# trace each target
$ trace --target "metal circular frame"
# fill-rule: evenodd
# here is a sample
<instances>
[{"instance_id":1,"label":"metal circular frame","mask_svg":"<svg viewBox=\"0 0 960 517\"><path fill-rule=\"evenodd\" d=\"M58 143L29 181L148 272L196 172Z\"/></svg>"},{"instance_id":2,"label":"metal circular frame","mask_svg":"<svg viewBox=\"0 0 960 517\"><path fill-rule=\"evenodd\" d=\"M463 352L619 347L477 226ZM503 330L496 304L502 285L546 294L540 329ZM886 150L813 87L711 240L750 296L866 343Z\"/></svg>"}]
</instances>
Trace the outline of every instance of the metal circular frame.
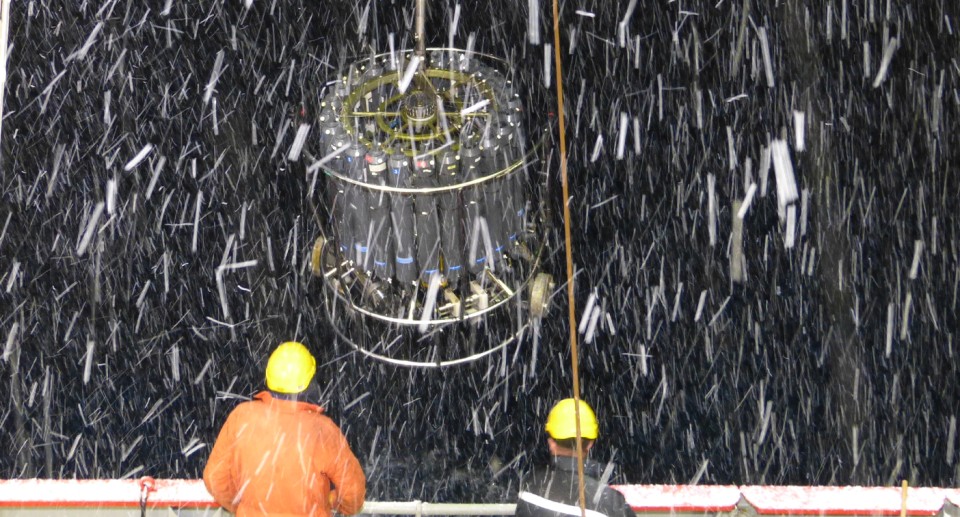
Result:
<instances>
[{"instance_id":1,"label":"metal circular frame","mask_svg":"<svg viewBox=\"0 0 960 517\"><path fill-rule=\"evenodd\" d=\"M336 325L330 325L338 337L364 356L390 364L407 367L422 368L440 368L470 363L492 354L504 348L515 340L520 341L529 324L521 326L518 332L499 344L484 351L467 357L453 360L434 362L413 361L401 359L396 359L368 351L343 334ZM327 294L324 289L324 299L325 311L327 319L332 322L333 314L328 310L330 306Z\"/></svg>"},{"instance_id":2,"label":"metal circular frame","mask_svg":"<svg viewBox=\"0 0 960 517\"><path fill-rule=\"evenodd\" d=\"M369 80L364 81L351 90L341 104L341 123L347 132L369 147L373 144L368 138L364 138L359 128L360 124L354 124L353 120L362 117L375 117L379 128L390 137L387 141L398 140L420 142L434 140L446 135L433 125L433 129L429 134L415 135L407 135L400 129L394 129L384 120L384 116L401 116L400 111L387 111L387 107L406 96L407 92L396 94L385 100L379 105L376 112L359 112L352 110L365 96L380 87L392 84L398 84L404 72L398 69L389 71ZM472 114L461 114L463 101L451 95L456 85L467 85L473 87L495 110L499 108L497 93L483 78L477 79L475 74L455 69L460 67L451 67L451 69L437 68L423 68L419 73L429 79L444 79L452 82L452 88L439 92L428 82L429 87L436 96L442 95L459 110L445 113L445 117L451 121L469 116L480 117L490 115L489 110ZM407 62L415 55L413 50L405 50L392 53L383 53L359 59L354 62L359 68L351 68L350 76L353 70L363 73L368 69L362 64L391 59L402 54ZM440 52L467 56L467 62L477 56L507 65L505 61L496 57L481 53L449 48L431 48L424 51L428 53ZM414 151L404 149L405 154L412 157ZM454 149L458 149L460 144L454 144Z\"/></svg>"},{"instance_id":3,"label":"metal circular frame","mask_svg":"<svg viewBox=\"0 0 960 517\"><path fill-rule=\"evenodd\" d=\"M444 132L436 127L436 121L429 125L432 129L430 133L410 136L404 132L406 122L399 128L393 129L384 117L389 116L404 117L400 110L389 111L389 107L406 97L407 93L398 93L384 100L375 112L359 112L352 109L360 100L377 88L395 83L400 79L400 71L393 71L360 84L343 100L341 110L341 122L345 130L369 148L374 143L369 139L364 137L358 129L359 123L354 124L353 120L373 116L381 130L389 136L387 142L394 140L421 142L436 140L444 136ZM483 81L476 81L472 75L463 72L432 68L427 68L423 74L429 79L446 79L457 85L467 84L475 88L494 108L498 107L496 92ZM452 96L450 89L435 93L453 104L458 110L446 112L443 116L452 126L450 132L459 128L458 122L461 118L469 116L478 117L487 116L490 112L481 112L474 114L461 115L460 110L464 109L462 100ZM409 156L413 156L412 151L403 150ZM454 144L454 149L458 148L459 144ZM442 116L438 112L437 119Z\"/></svg>"},{"instance_id":4,"label":"metal circular frame","mask_svg":"<svg viewBox=\"0 0 960 517\"><path fill-rule=\"evenodd\" d=\"M448 47L432 47L424 49L426 54L435 52L445 52L449 54L460 53L468 56L471 60L478 56L505 65L509 68L509 63L503 59L497 56L477 51L470 51L458 48ZM357 64L379 59L388 58L392 55L389 51L379 54L363 56L349 58L349 62ZM411 49L403 49L401 50L395 50L394 55L398 56L403 55L407 61L414 55L415 50Z\"/></svg>"},{"instance_id":5,"label":"metal circular frame","mask_svg":"<svg viewBox=\"0 0 960 517\"><path fill-rule=\"evenodd\" d=\"M541 261L547 240L546 235L541 242L529 275L513 294L492 305L460 318L452 318L432 319L427 322L431 325L447 324L470 321L495 310L517 297L521 297L525 289L533 283L540 269ZM409 326L419 325L425 323L420 320L390 317L379 314L357 306L349 299L337 292L336 288L329 282L324 281L323 284L332 291L335 297L349 304L350 309L383 322ZM322 248L320 263L324 265L329 257L330 247L328 241Z\"/></svg>"},{"instance_id":6,"label":"metal circular frame","mask_svg":"<svg viewBox=\"0 0 960 517\"><path fill-rule=\"evenodd\" d=\"M445 111L448 124L448 131L439 131L435 124L442 117L438 111L429 133L412 136L390 127L384 116L404 116L399 111L395 113L386 110L390 105L399 101L405 94L398 94L382 101L377 112L357 112L352 110L366 94L382 86L397 82L402 75L402 70L393 70L362 83L348 94L341 107L341 122L345 130L370 147L371 142L362 135L357 119L364 116L376 118L377 125L393 140L406 141L413 143L440 139L462 128L464 118L489 116L490 111L462 114L463 101L451 96L451 88L435 94L445 96L440 102L448 101L460 111ZM483 358L503 349L512 342L521 340L530 323L521 325L518 331L500 343L482 352L454 360L431 362L396 359L367 350L346 336L335 323L334 310L339 299L347 311L351 310L384 323L409 327L425 323L419 320L385 316L357 306L348 294L341 294L334 284L323 279L323 293L326 316L338 337L364 356L392 365L419 368L439 368L466 364ZM404 188L370 184L348 178L324 166L319 166L329 177L370 190L401 194L430 194L461 190L509 175L523 165L538 163L533 159L549 135L554 122L550 120L537 140L527 153L505 168L489 175L457 184L431 188ZM475 320L501 308L512 300L521 301L525 290L531 287L541 271L543 256L548 238L549 224L543 226L544 234L530 269L530 273L512 294L489 306L467 315L464 310L459 318L430 319L428 324L435 327ZM421 73L428 79L444 79L456 84L469 84L487 100L491 109L499 109L498 94L483 78L458 70L426 67ZM506 61L492 55L449 48L429 48L426 53L439 52L464 54L469 61L479 57L507 65ZM460 148L459 139L448 141L440 147L415 156L413 147L401 151L413 158L434 154L447 147ZM379 59L390 59L391 53L383 53L354 61L357 65ZM324 245L320 251L320 264L326 264L332 247ZM407 61L413 56L413 50L398 51L393 55L403 55ZM455 126L458 118L461 125Z\"/></svg>"},{"instance_id":7,"label":"metal circular frame","mask_svg":"<svg viewBox=\"0 0 960 517\"><path fill-rule=\"evenodd\" d=\"M494 173L465 182L444 186L425 188L414 188L392 187L384 185L378 185L357 180L344 176L324 166L320 167L326 175L341 181L371 190L390 193L409 194L428 194L452 191L471 187L506 176L516 170L524 163L533 164L537 161L526 161L534 156L549 134L549 129L553 127L551 122L548 128L530 151L507 167Z\"/></svg>"}]
</instances>

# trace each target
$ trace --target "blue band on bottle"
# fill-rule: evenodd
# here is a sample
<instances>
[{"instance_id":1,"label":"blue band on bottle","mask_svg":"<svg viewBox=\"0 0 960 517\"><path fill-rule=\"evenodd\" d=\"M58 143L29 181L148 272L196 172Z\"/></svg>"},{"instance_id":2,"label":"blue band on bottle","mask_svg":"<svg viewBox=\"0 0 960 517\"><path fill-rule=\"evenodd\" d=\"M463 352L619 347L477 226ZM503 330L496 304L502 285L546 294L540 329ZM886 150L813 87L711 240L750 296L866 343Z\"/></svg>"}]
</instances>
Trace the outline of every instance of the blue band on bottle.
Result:
<instances>
[{"instance_id":1,"label":"blue band on bottle","mask_svg":"<svg viewBox=\"0 0 960 517\"><path fill-rule=\"evenodd\" d=\"M476 260L477 264L478 263L484 262L486 257L485 256Z\"/></svg>"},{"instance_id":2,"label":"blue band on bottle","mask_svg":"<svg viewBox=\"0 0 960 517\"><path fill-rule=\"evenodd\" d=\"M341 244L341 249L344 251L348 251L349 249L349 247L342 245Z\"/></svg>"},{"instance_id":3,"label":"blue band on bottle","mask_svg":"<svg viewBox=\"0 0 960 517\"><path fill-rule=\"evenodd\" d=\"M406 257L406 258L401 257L397 257L395 262L402 264L408 264L413 263L414 258L410 257Z\"/></svg>"},{"instance_id":4,"label":"blue band on bottle","mask_svg":"<svg viewBox=\"0 0 960 517\"><path fill-rule=\"evenodd\" d=\"M379 266L384 267L387 265L385 262L380 262L375 260L375 265Z\"/></svg>"},{"instance_id":5,"label":"blue band on bottle","mask_svg":"<svg viewBox=\"0 0 960 517\"><path fill-rule=\"evenodd\" d=\"M459 266L454 266L448 267L448 270L453 271L458 270L462 267L458 265Z\"/></svg>"},{"instance_id":6,"label":"blue band on bottle","mask_svg":"<svg viewBox=\"0 0 960 517\"><path fill-rule=\"evenodd\" d=\"M427 274L432 274L438 272L438 269L433 269L431 270L425 270L424 273Z\"/></svg>"},{"instance_id":7,"label":"blue band on bottle","mask_svg":"<svg viewBox=\"0 0 960 517\"><path fill-rule=\"evenodd\" d=\"M497 248L493 251L497 251L498 252L502 250L504 246L501 246Z\"/></svg>"},{"instance_id":8,"label":"blue band on bottle","mask_svg":"<svg viewBox=\"0 0 960 517\"><path fill-rule=\"evenodd\" d=\"M516 238L516 234L515 234L511 236L510 235L509 240L515 240Z\"/></svg>"},{"instance_id":9,"label":"blue band on bottle","mask_svg":"<svg viewBox=\"0 0 960 517\"><path fill-rule=\"evenodd\" d=\"M352 163L353 160L351 159L353 158L348 156L347 158L348 162Z\"/></svg>"},{"instance_id":10,"label":"blue band on bottle","mask_svg":"<svg viewBox=\"0 0 960 517\"><path fill-rule=\"evenodd\" d=\"M367 247L360 245L362 244L357 243L354 248L361 252L366 253L367 251Z\"/></svg>"},{"instance_id":11,"label":"blue band on bottle","mask_svg":"<svg viewBox=\"0 0 960 517\"><path fill-rule=\"evenodd\" d=\"M518 216L522 216L526 210L522 209L518 212Z\"/></svg>"}]
</instances>

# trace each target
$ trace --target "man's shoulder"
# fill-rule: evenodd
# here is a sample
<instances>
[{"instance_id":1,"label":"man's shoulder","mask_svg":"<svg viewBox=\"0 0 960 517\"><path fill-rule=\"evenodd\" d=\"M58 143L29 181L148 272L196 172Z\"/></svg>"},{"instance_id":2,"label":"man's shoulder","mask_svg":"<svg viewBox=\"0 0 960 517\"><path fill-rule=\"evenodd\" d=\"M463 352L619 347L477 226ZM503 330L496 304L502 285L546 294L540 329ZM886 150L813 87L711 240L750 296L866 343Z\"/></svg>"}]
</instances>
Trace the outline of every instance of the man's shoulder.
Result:
<instances>
[{"instance_id":1,"label":"man's shoulder","mask_svg":"<svg viewBox=\"0 0 960 517\"><path fill-rule=\"evenodd\" d=\"M231 411L231 416L236 415L241 415L253 412L257 412L261 411L265 408L266 404L258 400L254 399L241 402Z\"/></svg>"},{"instance_id":2,"label":"man's shoulder","mask_svg":"<svg viewBox=\"0 0 960 517\"><path fill-rule=\"evenodd\" d=\"M605 514L613 517L620 515L630 516L634 513L632 509L626 501L625 497L619 491L615 490L608 486L603 486L603 494L598 509Z\"/></svg>"},{"instance_id":3,"label":"man's shoulder","mask_svg":"<svg viewBox=\"0 0 960 517\"><path fill-rule=\"evenodd\" d=\"M612 488L608 485L604 485L603 488L604 492L604 496L618 502L626 502L626 500L622 493Z\"/></svg>"}]
</instances>

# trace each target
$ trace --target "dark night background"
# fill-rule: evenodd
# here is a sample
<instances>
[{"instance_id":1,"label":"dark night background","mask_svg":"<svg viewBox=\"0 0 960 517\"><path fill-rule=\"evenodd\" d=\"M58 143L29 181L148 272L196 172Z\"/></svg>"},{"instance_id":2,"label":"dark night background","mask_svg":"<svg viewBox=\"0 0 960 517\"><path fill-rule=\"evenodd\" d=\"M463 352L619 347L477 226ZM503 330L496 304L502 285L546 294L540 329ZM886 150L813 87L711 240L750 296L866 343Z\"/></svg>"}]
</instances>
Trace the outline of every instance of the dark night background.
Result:
<instances>
[{"instance_id":1,"label":"dark night background","mask_svg":"<svg viewBox=\"0 0 960 517\"><path fill-rule=\"evenodd\" d=\"M583 396L598 411L602 436L592 456L619 464L616 483L688 483L708 460L700 484L826 484L955 486L960 475L956 452L958 287L958 147L960 143L960 7L954 0L799 0L641 1L629 21L629 48L620 48L616 31L629 2L565 0L561 20L574 253L578 316L591 290L597 289L617 329L580 348ZM284 119L311 121L318 111L320 90L355 56L386 49L387 32L411 45L412 1L378 1L362 41L357 30L364 3L276 0L175 2L165 15L163 1L35 0L12 5L0 183L0 367L7 390L0 406L0 477L199 477L217 432L237 399L262 390L265 361L277 343L297 337L317 355L324 404L365 466L371 500L502 501L514 494L523 471L547 458L542 423L552 403L572 393L565 289L555 297L539 348L535 378L520 380L533 351L528 337L503 377L499 355L464 367L416 372L366 360L336 340L322 314L318 282L303 267L319 229L306 195L305 164L284 161L294 131L276 142ZM526 40L528 1L463 2L456 46L476 32L477 49L510 62L533 126L556 110L555 75L543 89L543 47ZM788 129L799 189L810 191L807 233L785 250L772 169L768 196L756 198L743 226L747 281L731 282L729 247L734 201L744 199L747 158L756 181L763 146ZM220 313L215 274L230 234L238 234L243 204L249 208L235 260L260 260L258 267L232 274L230 302L239 322L234 333L214 321ZM87 221L111 178L118 180L117 212L103 215L87 253L75 253ZM428 15L429 45L444 45L454 3L435 0ZM641 121L641 152L634 152L631 122L624 160L614 157L621 111ZM707 226L707 174L717 175L718 243L710 247ZM217 127L202 95L220 50L225 68L215 90ZM899 41L883 83L874 89L886 33ZM806 113L806 152L793 149L792 111ZM775 87L768 88L758 34L765 27L769 37ZM554 235L549 270L563 283L562 234ZM541 39L553 42L551 4L540 0ZM197 192L203 195L198 253L190 252ZM157 147L144 163L127 173L122 166L149 142ZM560 207L558 159L550 164L553 205ZM149 200L145 193L161 155L167 161ZM87 343L94 343L91 379L83 383ZM918 240L923 242L917 279L908 278ZM730 170L727 127L733 132L737 164ZM99 33L85 56L75 55L100 23ZM893 316L891 354L886 354L888 310ZM696 118L696 90L702 92L702 129ZM597 161L589 159L600 134L605 140ZM268 237L277 271L265 267ZM701 317L693 321L702 291L707 293ZM681 282L678 318L670 319ZM865 44L872 68L865 78Z\"/></svg>"}]
</instances>

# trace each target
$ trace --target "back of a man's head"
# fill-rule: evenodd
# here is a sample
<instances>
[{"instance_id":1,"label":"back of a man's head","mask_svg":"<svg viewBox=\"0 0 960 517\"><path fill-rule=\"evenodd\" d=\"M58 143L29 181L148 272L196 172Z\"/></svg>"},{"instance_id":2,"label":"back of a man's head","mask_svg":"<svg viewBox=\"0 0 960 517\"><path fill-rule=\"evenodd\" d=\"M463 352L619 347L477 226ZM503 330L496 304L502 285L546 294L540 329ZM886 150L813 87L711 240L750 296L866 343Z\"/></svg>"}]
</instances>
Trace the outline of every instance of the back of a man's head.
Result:
<instances>
[{"instance_id":1,"label":"back of a man's head","mask_svg":"<svg viewBox=\"0 0 960 517\"><path fill-rule=\"evenodd\" d=\"M572 456L576 455L576 437L572 438L562 439L558 440L554 439L559 453L553 453L556 455L567 455ZM590 450L595 440L591 439L585 439L581 438L581 446L584 453Z\"/></svg>"}]
</instances>

